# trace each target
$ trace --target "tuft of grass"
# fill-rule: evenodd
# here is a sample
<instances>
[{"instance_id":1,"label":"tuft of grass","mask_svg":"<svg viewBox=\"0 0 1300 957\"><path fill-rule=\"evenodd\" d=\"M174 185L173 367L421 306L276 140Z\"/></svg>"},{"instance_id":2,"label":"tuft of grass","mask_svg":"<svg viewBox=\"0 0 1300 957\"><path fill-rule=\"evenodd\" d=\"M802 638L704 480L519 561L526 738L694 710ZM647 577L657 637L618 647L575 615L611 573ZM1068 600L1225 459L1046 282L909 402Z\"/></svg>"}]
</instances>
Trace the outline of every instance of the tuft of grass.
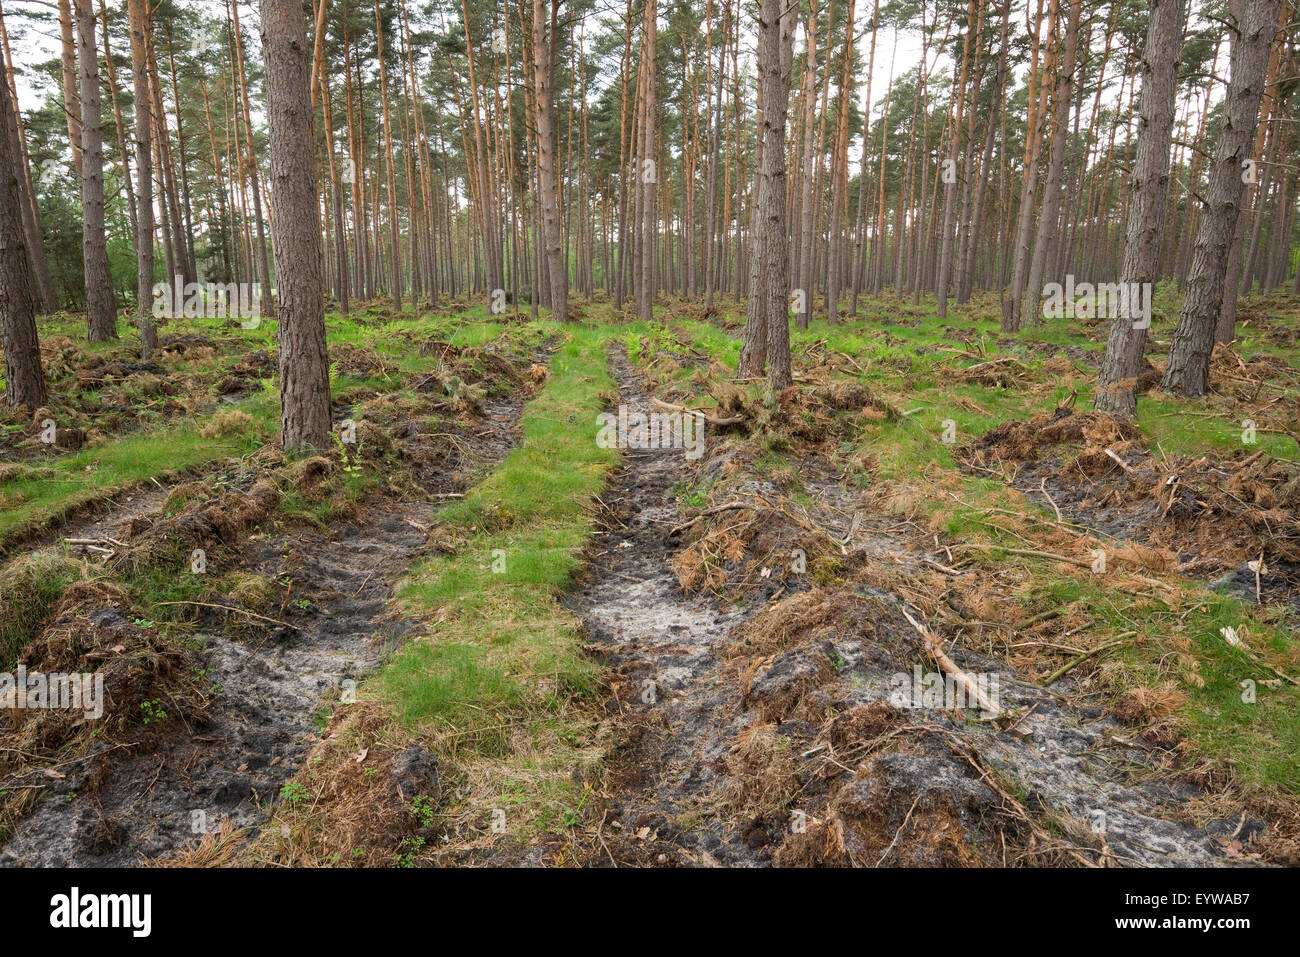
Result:
<instances>
[{"instance_id":1,"label":"tuft of grass","mask_svg":"<svg viewBox=\"0 0 1300 957\"><path fill-rule=\"evenodd\" d=\"M80 566L74 560L61 554L38 552L22 556L9 563L0 573L0 670L9 670L15 662L20 649L38 633L54 603L61 597L66 587L80 576Z\"/></svg>"}]
</instances>

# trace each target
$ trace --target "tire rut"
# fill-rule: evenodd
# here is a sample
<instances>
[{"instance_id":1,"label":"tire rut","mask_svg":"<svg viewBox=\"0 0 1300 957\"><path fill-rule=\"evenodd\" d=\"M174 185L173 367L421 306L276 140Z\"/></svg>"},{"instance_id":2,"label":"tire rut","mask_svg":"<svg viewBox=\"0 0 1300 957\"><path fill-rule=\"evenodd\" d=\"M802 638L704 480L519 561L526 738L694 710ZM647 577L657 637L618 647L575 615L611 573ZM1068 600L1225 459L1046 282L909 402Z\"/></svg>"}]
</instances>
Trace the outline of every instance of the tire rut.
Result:
<instances>
[{"instance_id":1,"label":"tire rut","mask_svg":"<svg viewBox=\"0 0 1300 957\"><path fill-rule=\"evenodd\" d=\"M281 624L252 639L235 634L217 618L203 617L195 639L203 644L203 675L217 692L203 726L181 728L156 750L135 753L92 781L88 768L106 749L97 749L64 765L65 776L42 781L45 797L32 813L20 821L0 853L0 866L132 866L185 849L224 821L236 827L254 827L265 819L283 784L292 777L317 736L319 709L346 692L419 626L388 608L396 584L415 559L428 548L427 533L439 504L421 501L386 501L364 510L358 521L340 524L329 533L295 524L275 532L258 532L245 539L242 570L271 579L289 575L297 596ZM500 461L515 444L523 397L486 404L473 452L477 477ZM149 505L158 508L166 497L148 494L121 515L92 518L83 528L109 536ZM462 479L456 492L472 483Z\"/></svg>"}]
</instances>

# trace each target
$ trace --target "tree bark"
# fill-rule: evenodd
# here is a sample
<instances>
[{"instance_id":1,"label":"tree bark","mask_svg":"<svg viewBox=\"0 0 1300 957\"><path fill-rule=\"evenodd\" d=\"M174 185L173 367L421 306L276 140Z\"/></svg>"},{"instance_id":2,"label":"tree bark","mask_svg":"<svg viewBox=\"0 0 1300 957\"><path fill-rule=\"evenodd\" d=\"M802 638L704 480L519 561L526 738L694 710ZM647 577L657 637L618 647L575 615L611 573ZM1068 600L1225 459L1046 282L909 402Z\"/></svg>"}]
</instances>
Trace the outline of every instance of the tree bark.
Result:
<instances>
[{"instance_id":1,"label":"tree bark","mask_svg":"<svg viewBox=\"0 0 1300 957\"><path fill-rule=\"evenodd\" d=\"M135 239L137 271L137 314L142 336L141 358L148 359L157 345L157 335L152 319L154 256L154 224L152 159L150 146L152 138L150 102L146 36L149 29L149 0L129 0L128 9L131 37L131 51L135 108L135 140L138 207Z\"/></svg>"},{"instance_id":2,"label":"tree bark","mask_svg":"<svg viewBox=\"0 0 1300 957\"><path fill-rule=\"evenodd\" d=\"M326 449L331 426L322 272L323 252L310 98L310 56L302 4L297 0L261 0L262 38L267 80L271 187L275 212L272 229L279 302L278 323L282 445L286 450Z\"/></svg>"},{"instance_id":3,"label":"tree bark","mask_svg":"<svg viewBox=\"0 0 1300 957\"><path fill-rule=\"evenodd\" d=\"M1136 157L1130 182L1131 192L1121 285L1126 289L1136 288L1132 284L1154 284L1164 231L1177 79L1188 0L1149 0L1151 10L1142 62L1141 112ZM1138 321L1131 310L1122 310L1112 321L1094 402L1098 410L1131 417L1136 414L1136 385L1147 335L1147 323Z\"/></svg>"},{"instance_id":4,"label":"tree bark","mask_svg":"<svg viewBox=\"0 0 1300 957\"><path fill-rule=\"evenodd\" d=\"M48 397L39 348L35 317L33 280L21 224L22 193L18 182L22 172L22 157L7 132L16 122L7 88L0 91L0 330L4 350L5 402L8 407L36 409L46 404Z\"/></svg>"},{"instance_id":5,"label":"tree bark","mask_svg":"<svg viewBox=\"0 0 1300 957\"><path fill-rule=\"evenodd\" d=\"M1224 117L1210 172L1206 207L1196 240L1186 294L1161 385L1162 390L1194 398L1205 395L1217 321L1225 295L1236 295L1237 289L1225 290L1227 268L1243 192L1243 165L1255 133L1269 55L1276 31L1280 0L1235 0L1229 12L1239 32L1232 50L1230 77L1224 107Z\"/></svg>"},{"instance_id":6,"label":"tree bark","mask_svg":"<svg viewBox=\"0 0 1300 957\"><path fill-rule=\"evenodd\" d=\"M1069 118L1077 59L1077 43L1082 0L1071 0L1065 34L1065 56L1054 94L1055 115L1048 170L1035 245L1027 283L1027 291L1034 305L1027 317L1028 324L1037 324L1041 319L1041 302L1043 278L1049 248L1056 239L1059 231L1058 215L1069 130Z\"/></svg>"},{"instance_id":7,"label":"tree bark","mask_svg":"<svg viewBox=\"0 0 1300 957\"><path fill-rule=\"evenodd\" d=\"M550 288L553 320L568 322L567 302L568 278L564 261L560 225L559 195L556 187L554 75L553 63L555 39L553 34L548 36L547 0L533 0L533 16L532 29L534 93L536 116L538 176L539 180L543 243ZM560 0L552 0L552 8L557 8Z\"/></svg>"},{"instance_id":8,"label":"tree bark","mask_svg":"<svg viewBox=\"0 0 1300 957\"><path fill-rule=\"evenodd\" d=\"M94 342L117 338L113 289L107 254L103 182L102 122L98 70L98 51L95 39L96 18L91 0L76 0L75 7L77 23L77 56L80 76L82 165L81 196L83 208L83 246L84 280L88 321L88 340Z\"/></svg>"}]
</instances>

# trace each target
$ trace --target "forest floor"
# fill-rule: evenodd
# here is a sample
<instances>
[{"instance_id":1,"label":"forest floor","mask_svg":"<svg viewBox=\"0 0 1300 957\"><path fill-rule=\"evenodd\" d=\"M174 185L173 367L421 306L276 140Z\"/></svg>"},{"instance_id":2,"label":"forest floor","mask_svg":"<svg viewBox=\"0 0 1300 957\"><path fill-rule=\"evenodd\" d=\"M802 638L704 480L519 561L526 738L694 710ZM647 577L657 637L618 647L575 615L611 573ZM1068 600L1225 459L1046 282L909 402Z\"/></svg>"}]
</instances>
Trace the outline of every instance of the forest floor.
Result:
<instances>
[{"instance_id":1,"label":"forest floor","mask_svg":"<svg viewBox=\"0 0 1300 957\"><path fill-rule=\"evenodd\" d=\"M1295 864L1300 861L1300 451L1300 307L1281 295L1243 303L1239 342L1214 354L1211 396L1195 403L1147 392L1132 425L1089 411L1104 322L1059 320L1010 337L998 333L996 300L978 299L938 320L932 304L870 298L840 324L793 331L795 387L775 395L735 374L743 309L666 300L648 325L593 302L566 328L456 303L399 314L378 305L328 317L337 449L289 459L275 450L274 323L173 320L153 361L138 362L131 342L86 346L77 316L48 318L41 329L51 408L0 417L0 671L101 673L108 694L103 716L0 705L0 864L425 866L438 865L642 866ZM597 415L662 411L662 403L709 412L699 448L601 448ZM1144 387L1155 386L1177 310L1168 292L1158 297ZM944 673L972 681L979 705L944 698Z\"/></svg>"}]
</instances>

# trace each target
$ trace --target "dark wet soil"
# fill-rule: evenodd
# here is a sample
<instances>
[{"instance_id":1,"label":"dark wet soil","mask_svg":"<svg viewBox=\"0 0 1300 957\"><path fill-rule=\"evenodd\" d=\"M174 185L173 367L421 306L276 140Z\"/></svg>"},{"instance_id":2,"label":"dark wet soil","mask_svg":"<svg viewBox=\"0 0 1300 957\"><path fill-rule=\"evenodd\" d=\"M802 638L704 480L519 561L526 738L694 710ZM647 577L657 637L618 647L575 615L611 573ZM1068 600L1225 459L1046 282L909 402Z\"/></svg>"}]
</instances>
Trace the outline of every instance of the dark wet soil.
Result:
<instances>
[{"instance_id":1,"label":"dark wet soil","mask_svg":"<svg viewBox=\"0 0 1300 957\"><path fill-rule=\"evenodd\" d=\"M260 823L316 738L329 703L347 699L356 684L416 626L388 612L388 600L407 567L428 547L427 533L437 502L387 501L365 508L356 522L335 524L330 534L298 525L249 537L241 561L242 572L292 582L292 599L278 625L249 628L241 616L203 611L194 639L201 647L203 681L217 694L204 723L178 729L151 752L132 752L86 795L88 768L105 756L96 750L64 767L65 777L43 781L44 799L19 825L0 853L0 866L130 866L192 846L203 833L217 830L223 820L239 828ZM463 440L469 469L463 463L455 481L434 474L425 477L432 488L465 488L471 477L492 467L513 445L523 397L489 403ZM113 537L119 528L161 506L166 497L160 489L128 496L121 509L72 526L80 535Z\"/></svg>"},{"instance_id":2,"label":"dark wet soil","mask_svg":"<svg viewBox=\"0 0 1300 957\"><path fill-rule=\"evenodd\" d=\"M1202 830L1179 821L1181 805L1197 792L1162 780L1160 755L1129 736L1114 718L1024 681L1003 662L952 645L947 650L967 672L995 676L1010 719L992 723L940 708L894 710L890 700L892 676L934 669L905 614L920 614L895 594L872 587L817 589L804 581L773 594L761 589L738 605L682 590L670 564L680 544L668 535L683 519L676 489L692 474L681 450L628 450L603 499L609 508L583 583L568 599L583 621L589 651L610 669L609 709L617 744L609 758L605 814L588 862L596 866L766 866L772 864L844 863L891 864L1105 862L1123 865L1209 864L1223 860L1222 840L1243 822L1225 821ZM818 521L857 550L906 572L926 557L860 508L855 490L808 476ZM740 650L759 614L780 614L781 599L813 608L823 600L835 608L817 628L791 624L777 649L746 662ZM1021 796L1015 814L1080 823L1083 835L1045 844L1043 827L1027 838L991 773ZM641 378L619 352L613 360L621 401L637 411L651 407ZM880 754L871 730L854 731L858 717L881 709L907 731ZM843 854L827 857L822 836L833 832Z\"/></svg>"}]
</instances>

